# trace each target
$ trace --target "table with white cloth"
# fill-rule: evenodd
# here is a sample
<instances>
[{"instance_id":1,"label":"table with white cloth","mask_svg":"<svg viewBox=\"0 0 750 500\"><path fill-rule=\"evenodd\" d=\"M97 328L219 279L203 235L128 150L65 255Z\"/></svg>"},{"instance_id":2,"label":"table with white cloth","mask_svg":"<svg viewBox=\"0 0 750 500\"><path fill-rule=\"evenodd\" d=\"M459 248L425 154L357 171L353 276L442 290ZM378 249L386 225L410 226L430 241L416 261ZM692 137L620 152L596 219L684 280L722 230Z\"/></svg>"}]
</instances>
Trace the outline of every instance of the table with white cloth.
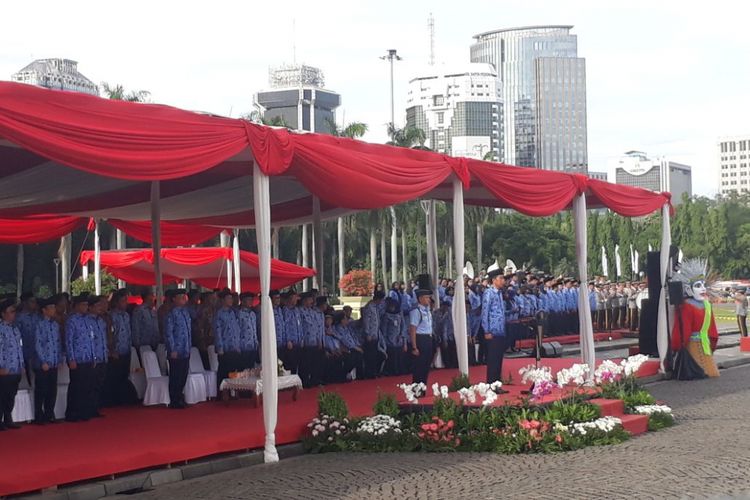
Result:
<instances>
[{"instance_id":1,"label":"table with white cloth","mask_svg":"<svg viewBox=\"0 0 750 500\"><path fill-rule=\"evenodd\" d=\"M263 385L261 377L251 376L248 377L230 378L225 378L220 385L220 389L223 401L228 404L231 396L241 392L251 392L253 405L257 407L263 391ZM291 391L293 401L297 401L298 392L302 387L302 382L300 377L295 374L278 376L278 391Z\"/></svg>"}]
</instances>

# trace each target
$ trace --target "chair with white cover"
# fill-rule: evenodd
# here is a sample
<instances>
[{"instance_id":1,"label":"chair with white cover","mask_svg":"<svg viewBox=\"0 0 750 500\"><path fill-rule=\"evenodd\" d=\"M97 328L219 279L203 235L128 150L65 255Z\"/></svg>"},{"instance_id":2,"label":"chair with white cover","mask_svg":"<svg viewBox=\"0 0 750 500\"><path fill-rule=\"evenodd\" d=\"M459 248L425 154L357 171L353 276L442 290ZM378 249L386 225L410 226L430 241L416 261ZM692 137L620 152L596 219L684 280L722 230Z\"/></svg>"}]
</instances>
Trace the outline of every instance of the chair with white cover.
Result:
<instances>
[{"instance_id":1,"label":"chair with white cover","mask_svg":"<svg viewBox=\"0 0 750 500\"><path fill-rule=\"evenodd\" d=\"M209 362L210 371L218 372L219 363L218 356L215 350L215 345L209 345L207 349Z\"/></svg>"},{"instance_id":2,"label":"chair with white cover","mask_svg":"<svg viewBox=\"0 0 750 500\"><path fill-rule=\"evenodd\" d=\"M54 411L55 418L60 419L64 419L67 407L67 398L70 381L70 375L69 368L64 357L58 368L57 389L57 393Z\"/></svg>"},{"instance_id":3,"label":"chair with white cover","mask_svg":"<svg viewBox=\"0 0 750 500\"><path fill-rule=\"evenodd\" d=\"M206 379L202 373L188 373L187 380L183 391L185 400L185 403L190 405L207 401L207 394Z\"/></svg>"},{"instance_id":4,"label":"chair with white cover","mask_svg":"<svg viewBox=\"0 0 750 500\"><path fill-rule=\"evenodd\" d=\"M170 402L169 391L169 377L161 375L156 355L152 350L147 350L143 352L143 361L147 383L143 401L146 406L163 404L167 406Z\"/></svg>"},{"instance_id":5,"label":"chair with white cover","mask_svg":"<svg viewBox=\"0 0 750 500\"><path fill-rule=\"evenodd\" d=\"M162 375L168 375L168 368L167 353L165 344L160 344L157 346L156 353L159 367Z\"/></svg>"},{"instance_id":6,"label":"chair with white cover","mask_svg":"<svg viewBox=\"0 0 750 500\"><path fill-rule=\"evenodd\" d=\"M206 385L206 393L209 399L216 398L217 396L217 372L215 371L205 370L199 351L196 347L192 347L190 353L190 358L189 362L190 374L195 373L202 374L204 377Z\"/></svg>"},{"instance_id":7,"label":"chair with white cover","mask_svg":"<svg viewBox=\"0 0 750 500\"><path fill-rule=\"evenodd\" d=\"M15 404L11 416L14 422L31 422L34 418L34 397L33 390L30 385L24 370L22 370L22 378L15 399Z\"/></svg>"},{"instance_id":8,"label":"chair with white cover","mask_svg":"<svg viewBox=\"0 0 750 500\"><path fill-rule=\"evenodd\" d=\"M146 376L142 368L134 347L131 347L131 355L130 362L129 379L136 391L137 396L139 400L143 399L145 394L147 382L146 381Z\"/></svg>"}]
</instances>

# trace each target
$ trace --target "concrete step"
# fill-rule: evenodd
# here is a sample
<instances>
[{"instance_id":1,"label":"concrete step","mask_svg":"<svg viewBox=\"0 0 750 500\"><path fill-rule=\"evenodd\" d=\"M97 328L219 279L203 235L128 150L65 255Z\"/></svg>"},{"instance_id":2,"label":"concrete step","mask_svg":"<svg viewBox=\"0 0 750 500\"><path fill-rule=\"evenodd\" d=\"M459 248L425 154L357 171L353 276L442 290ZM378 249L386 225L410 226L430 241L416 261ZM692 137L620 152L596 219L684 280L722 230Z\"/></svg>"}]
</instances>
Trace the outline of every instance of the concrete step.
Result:
<instances>
[{"instance_id":1,"label":"concrete step","mask_svg":"<svg viewBox=\"0 0 750 500\"><path fill-rule=\"evenodd\" d=\"M624 404L622 400L608 399L600 398L590 399L590 403L594 404L600 407L601 417L609 416L620 417L624 414Z\"/></svg>"},{"instance_id":2,"label":"concrete step","mask_svg":"<svg viewBox=\"0 0 750 500\"><path fill-rule=\"evenodd\" d=\"M623 428L633 436L636 436L648 432L648 427L649 417L646 415L641 415L629 414L625 415L619 416L622 422Z\"/></svg>"}]
</instances>

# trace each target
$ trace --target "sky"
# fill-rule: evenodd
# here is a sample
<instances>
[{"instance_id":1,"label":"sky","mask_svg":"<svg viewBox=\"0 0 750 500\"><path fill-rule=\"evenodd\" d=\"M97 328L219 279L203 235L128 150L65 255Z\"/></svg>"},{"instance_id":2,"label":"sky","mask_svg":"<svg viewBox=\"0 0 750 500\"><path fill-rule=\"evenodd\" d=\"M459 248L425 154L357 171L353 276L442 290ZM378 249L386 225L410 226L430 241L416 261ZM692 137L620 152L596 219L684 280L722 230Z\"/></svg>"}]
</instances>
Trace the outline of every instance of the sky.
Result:
<instances>
[{"instance_id":1,"label":"sky","mask_svg":"<svg viewBox=\"0 0 750 500\"><path fill-rule=\"evenodd\" d=\"M435 22L436 63L448 67L468 62L473 35L493 29L544 24L570 24L578 38L579 57L586 57L589 170L606 172L607 164L629 150L642 150L652 156L665 156L693 167L693 193L712 196L718 189L717 141L720 136L750 134L750 38L747 34L750 3L734 1L691 2L666 0L550 1L536 0L390 1L230 1L131 1L124 3L38 0L34 2L3 2L0 36L0 79L6 79L34 59L56 57L78 60L80 71L96 83L123 84L127 90L150 90L154 102L235 117L252 110L253 93L268 87L268 67L295 61L322 68L327 87L343 95L338 121L362 121L371 128L364 140L384 142L390 117L389 65L378 58L394 47L403 58L395 68L396 123L403 126L408 80L425 67L429 54L428 16L432 12Z\"/></svg>"}]
</instances>

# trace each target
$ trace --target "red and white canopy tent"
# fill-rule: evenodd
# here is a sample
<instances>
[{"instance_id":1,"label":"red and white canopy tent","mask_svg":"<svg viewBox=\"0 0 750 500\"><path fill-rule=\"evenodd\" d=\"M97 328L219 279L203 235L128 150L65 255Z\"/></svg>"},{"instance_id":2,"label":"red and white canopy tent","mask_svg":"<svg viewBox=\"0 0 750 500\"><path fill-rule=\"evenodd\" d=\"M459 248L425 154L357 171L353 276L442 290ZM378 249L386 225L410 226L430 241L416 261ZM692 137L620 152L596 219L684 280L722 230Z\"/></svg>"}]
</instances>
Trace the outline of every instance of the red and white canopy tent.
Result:
<instances>
[{"instance_id":1,"label":"red and white canopy tent","mask_svg":"<svg viewBox=\"0 0 750 500\"><path fill-rule=\"evenodd\" d=\"M221 247L198 247L194 248L161 248L161 264L162 282L175 283L188 279L207 288L217 288L226 277L226 262L232 262L236 271L235 275L241 282L235 282L235 290L240 291L257 293L261 290L258 255L247 251L239 251L239 260L233 249ZM155 285L157 280L154 271L154 249L135 249L133 250L114 250L101 252L101 266L119 279L136 285ZM276 289L284 288L314 275L314 270L272 258L270 287ZM80 258L81 265L86 265L95 258L95 251L82 251Z\"/></svg>"},{"instance_id":2,"label":"red and white canopy tent","mask_svg":"<svg viewBox=\"0 0 750 500\"><path fill-rule=\"evenodd\" d=\"M296 134L239 120L193 113L165 106L111 101L81 94L57 92L13 83L0 84L0 232L7 226L20 238L41 230L36 217L69 219L90 217L122 220L151 226L153 247L159 249L163 221L206 228L255 227L258 245L262 317L263 373L268 389L277 388L275 331L270 300L271 226L313 222L313 233L320 234L320 221L358 210L382 208L416 199L452 201L453 205L455 270L459 274L464 264L464 203L510 208L532 216L545 216L573 208L580 280L587 279L586 207L605 207L625 216L643 216L660 209L664 217L660 269L665 277L670 243L669 222L671 208L669 194L613 185L578 175L522 168L316 134ZM276 390L267 391L264 416L267 434L265 461L277 461L274 433L277 410ZM592 324L585 294L580 294L582 359L591 365L595 362ZM458 286L454 303L454 326L457 338L466 332L464 289ZM658 343L661 360L667 356L667 306L662 298L659 303ZM467 347L459 343L459 370L468 374ZM315 247L318 265L322 264L319 236ZM434 220L434 204L427 204L428 220ZM435 249L434 223L427 239ZM160 258L153 259L156 276L160 276Z\"/></svg>"}]
</instances>

